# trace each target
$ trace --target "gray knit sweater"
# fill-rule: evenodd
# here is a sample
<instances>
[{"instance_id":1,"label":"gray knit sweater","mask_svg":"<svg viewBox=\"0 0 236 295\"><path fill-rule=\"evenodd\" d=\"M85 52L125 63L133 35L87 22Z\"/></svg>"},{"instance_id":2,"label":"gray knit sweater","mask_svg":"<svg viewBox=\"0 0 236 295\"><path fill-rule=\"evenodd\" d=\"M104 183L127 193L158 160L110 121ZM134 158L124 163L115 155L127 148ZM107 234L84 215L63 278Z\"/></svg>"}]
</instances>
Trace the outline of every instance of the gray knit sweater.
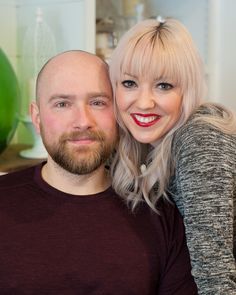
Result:
<instances>
[{"instance_id":1,"label":"gray knit sweater","mask_svg":"<svg viewBox=\"0 0 236 295\"><path fill-rule=\"evenodd\" d=\"M187 241L190 253L192 266L192 272L198 287L200 295L236 295L236 265L235 261L236 253L236 137L225 134L206 123L197 123L190 119L176 134L173 146L173 150L176 160L176 165L175 176L171 182L170 188L173 194L173 197L180 211L183 216L186 230Z\"/></svg>"}]
</instances>

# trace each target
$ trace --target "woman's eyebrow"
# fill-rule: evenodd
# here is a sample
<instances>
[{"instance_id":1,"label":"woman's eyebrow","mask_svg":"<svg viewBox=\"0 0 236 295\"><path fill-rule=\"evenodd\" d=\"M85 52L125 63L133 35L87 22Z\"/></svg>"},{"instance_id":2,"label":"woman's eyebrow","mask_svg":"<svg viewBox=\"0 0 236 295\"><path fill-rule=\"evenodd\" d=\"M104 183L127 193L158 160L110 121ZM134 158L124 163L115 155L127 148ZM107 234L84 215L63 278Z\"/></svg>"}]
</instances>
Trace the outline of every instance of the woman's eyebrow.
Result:
<instances>
[{"instance_id":1,"label":"woman's eyebrow","mask_svg":"<svg viewBox=\"0 0 236 295\"><path fill-rule=\"evenodd\" d=\"M123 75L126 75L132 77L136 79L139 78L135 75L127 72L124 72Z\"/></svg>"}]
</instances>

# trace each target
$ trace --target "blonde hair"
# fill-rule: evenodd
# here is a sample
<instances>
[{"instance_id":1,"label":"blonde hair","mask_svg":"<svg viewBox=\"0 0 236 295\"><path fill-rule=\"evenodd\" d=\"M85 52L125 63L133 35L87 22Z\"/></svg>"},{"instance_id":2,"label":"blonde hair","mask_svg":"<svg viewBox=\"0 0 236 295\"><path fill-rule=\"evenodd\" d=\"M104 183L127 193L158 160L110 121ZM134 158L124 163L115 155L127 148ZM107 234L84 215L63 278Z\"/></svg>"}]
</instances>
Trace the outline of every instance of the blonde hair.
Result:
<instances>
[{"instance_id":1,"label":"blonde hair","mask_svg":"<svg viewBox=\"0 0 236 295\"><path fill-rule=\"evenodd\" d=\"M194 44L190 34L184 26L179 21L172 19L168 19L161 23L153 19L148 19L137 24L124 34L113 53L110 62L110 76L113 88L115 101L115 112L120 128L120 140L116 155L111 168L113 179L113 186L117 193L126 199L134 209L139 202L145 200L152 209L156 211L155 205L159 198L163 196L168 199L167 194L167 189L169 180L173 173L173 169L174 161L171 148L175 131L181 127L203 102L206 95L206 90L204 68L202 60ZM180 115L178 120L174 127L166 134L161 138L155 148L138 142L134 139L124 124L119 114L116 101L116 89L117 83L120 83L123 75L128 72L135 76L143 76L149 78L167 78L180 87L182 96L182 102ZM200 115L196 120L203 120L210 123L218 128L224 128L224 131L231 133L232 127L232 115L226 110L217 105L209 104L208 107L213 109L211 113L203 118ZM140 168L144 160L148 169L142 172ZM224 113L223 117L219 116L215 118L215 113Z\"/></svg>"}]
</instances>

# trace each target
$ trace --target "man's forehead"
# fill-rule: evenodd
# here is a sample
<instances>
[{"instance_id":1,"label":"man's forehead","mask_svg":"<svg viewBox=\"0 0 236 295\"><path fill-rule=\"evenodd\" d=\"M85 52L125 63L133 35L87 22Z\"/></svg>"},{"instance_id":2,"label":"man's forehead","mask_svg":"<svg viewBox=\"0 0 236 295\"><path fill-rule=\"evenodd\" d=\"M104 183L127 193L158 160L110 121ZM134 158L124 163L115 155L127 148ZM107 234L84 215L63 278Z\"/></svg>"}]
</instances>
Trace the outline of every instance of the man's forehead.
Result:
<instances>
[{"instance_id":1,"label":"man's forehead","mask_svg":"<svg viewBox=\"0 0 236 295\"><path fill-rule=\"evenodd\" d=\"M85 83L88 80L93 80L94 83L98 78L101 84L103 80L105 84L109 83L108 72L108 67L101 59L94 55L86 52L77 51L73 51L60 54L48 61L48 62L44 67L39 75L37 82L37 97L41 96L42 92L45 90L45 86L49 88L51 83L56 84L61 83L58 81L67 81L69 84L69 80L71 77L71 84L76 79L78 81L83 79ZM66 79L68 75L70 78ZM99 78L104 77L101 79Z\"/></svg>"},{"instance_id":2,"label":"man's forehead","mask_svg":"<svg viewBox=\"0 0 236 295\"><path fill-rule=\"evenodd\" d=\"M93 54L75 53L71 53L69 54L64 54L56 57L49 61L46 65L42 73L42 77L44 75L51 75L58 72L63 71L61 70L68 71L77 71L89 69L93 69L93 71L100 71L108 72L108 70L105 64L98 57L91 55Z\"/></svg>"}]
</instances>

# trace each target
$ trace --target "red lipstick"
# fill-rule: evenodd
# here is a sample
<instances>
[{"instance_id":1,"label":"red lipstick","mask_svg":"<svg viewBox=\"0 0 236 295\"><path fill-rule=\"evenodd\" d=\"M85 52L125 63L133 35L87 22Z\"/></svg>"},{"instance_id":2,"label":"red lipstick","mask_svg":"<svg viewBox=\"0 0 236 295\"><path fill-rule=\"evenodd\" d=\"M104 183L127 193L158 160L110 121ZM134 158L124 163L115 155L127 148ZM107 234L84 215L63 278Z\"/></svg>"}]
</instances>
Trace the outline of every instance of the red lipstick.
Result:
<instances>
[{"instance_id":1,"label":"red lipstick","mask_svg":"<svg viewBox=\"0 0 236 295\"><path fill-rule=\"evenodd\" d=\"M161 116L156 114L146 114L136 113L132 113L131 116L136 124L141 127L149 127L153 125L161 119Z\"/></svg>"}]
</instances>

